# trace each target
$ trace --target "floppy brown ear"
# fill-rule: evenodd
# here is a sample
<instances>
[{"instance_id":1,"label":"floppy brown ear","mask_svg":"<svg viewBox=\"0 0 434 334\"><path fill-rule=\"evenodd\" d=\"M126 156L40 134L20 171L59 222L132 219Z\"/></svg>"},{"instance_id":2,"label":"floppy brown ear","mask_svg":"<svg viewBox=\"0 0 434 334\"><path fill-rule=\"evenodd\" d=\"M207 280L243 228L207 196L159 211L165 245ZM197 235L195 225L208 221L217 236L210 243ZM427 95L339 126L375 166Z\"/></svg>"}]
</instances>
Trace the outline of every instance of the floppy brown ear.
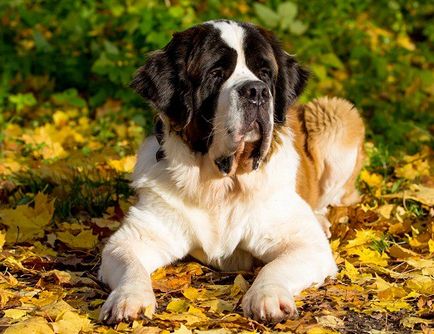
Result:
<instances>
[{"instance_id":1,"label":"floppy brown ear","mask_svg":"<svg viewBox=\"0 0 434 334\"><path fill-rule=\"evenodd\" d=\"M275 94L275 106L274 117L276 123L285 123L286 115L288 109L302 93L308 81L309 73L306 69L300 66L293 56L291 56L284 52L280 56L278 77L277 78Z\"/></svg>"},{"instance_id":2,"label":"floppy brown ear","mask_svg":"<svg viewBox=\"0 0 434 334\"><path fill-rule=\"evenodd\" d=\"M172 75L172 68L169 62L168 58L163 50L159 50L150 54L148 59L144 65L138 69L134 76L133 80L130 85L136 92L153 104L156 109L163 111L167 108L173 96L173 88L170 79Z\"/></svg>"},{"instance_id":3,"label":"floppy brown ear","mask_svg":"<svg viewBox=\"0 0 434 334\"><path fill-rule=\"evenodd\" d=\"M156 109L168 116L173 126L178 130L183 128L190 122L193 113L192 102L191 88L185 74L185 62L178 62L176 58L184 59L181 54L171 54L180 47L172 45L177 42L176 34L170 43L164 49L151 53L148 59L144 65L138 69L130 86L140 95L151 102Z\"/></svg>"}]
</instances>

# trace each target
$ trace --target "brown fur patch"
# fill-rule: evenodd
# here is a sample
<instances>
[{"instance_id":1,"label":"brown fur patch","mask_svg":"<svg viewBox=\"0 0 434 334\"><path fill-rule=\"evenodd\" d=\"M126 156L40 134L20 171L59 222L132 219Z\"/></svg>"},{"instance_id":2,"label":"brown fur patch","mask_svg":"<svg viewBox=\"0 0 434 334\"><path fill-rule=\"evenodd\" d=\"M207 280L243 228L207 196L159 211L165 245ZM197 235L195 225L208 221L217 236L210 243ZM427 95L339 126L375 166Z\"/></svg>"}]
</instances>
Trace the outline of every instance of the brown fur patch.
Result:
<instances>
[{"instance_id":1,"label":"brown fur patch","mask_svg":"<svg viewBox=\"0 0 434 334\"><path fill-rule=\"evenodd\" d=\"M297 191L300 195L312 208L317 209L318 201L323 192L324 183L326 185L329 169L325 162L325 150L330 148L325 146L333 140L333 149L357 148L357 157L353 172L344 186L345 193L341 199L342 205L348 205L358 201L358 193L355 187L355 181L362 167L363 157L364 124L358 112L351 103L342 99L325 97L313 101L305 105L297 105L290 108L287 113L287 119L285 124L275 126L271 148L264 163L266 163L282 143L280 133L290 130L294 137L294 146L300 158L300 164L297 173Z\"/></svg>"}]
</instances>

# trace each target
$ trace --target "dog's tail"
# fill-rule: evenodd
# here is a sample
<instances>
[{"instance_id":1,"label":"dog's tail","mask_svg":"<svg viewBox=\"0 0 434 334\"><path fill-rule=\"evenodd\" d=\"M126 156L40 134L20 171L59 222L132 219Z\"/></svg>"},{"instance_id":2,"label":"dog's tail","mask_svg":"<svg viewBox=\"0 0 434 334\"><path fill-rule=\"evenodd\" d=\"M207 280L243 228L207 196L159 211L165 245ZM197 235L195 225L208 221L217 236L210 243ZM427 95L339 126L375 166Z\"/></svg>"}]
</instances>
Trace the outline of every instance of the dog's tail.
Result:
<instances>
[{"instance_id":1,"label":"dog's tail","mask_svg":"<svg viewBox=\"0 0 434 334\"><path fill-rule=\"evenodd\" d=\"M307 142L308 150L316 162L317 174L320 179L321 187L320 204L348 205L358 201L359 197L355 187L355 181L363 164L363 146L365 131L364 124L357 109L349 101L339 98L322 97L304 105L302 115L307 136ZM338 196L340 198L330 198L331 194L343 187L345 193Z\"/></svg>"}]
</instances>

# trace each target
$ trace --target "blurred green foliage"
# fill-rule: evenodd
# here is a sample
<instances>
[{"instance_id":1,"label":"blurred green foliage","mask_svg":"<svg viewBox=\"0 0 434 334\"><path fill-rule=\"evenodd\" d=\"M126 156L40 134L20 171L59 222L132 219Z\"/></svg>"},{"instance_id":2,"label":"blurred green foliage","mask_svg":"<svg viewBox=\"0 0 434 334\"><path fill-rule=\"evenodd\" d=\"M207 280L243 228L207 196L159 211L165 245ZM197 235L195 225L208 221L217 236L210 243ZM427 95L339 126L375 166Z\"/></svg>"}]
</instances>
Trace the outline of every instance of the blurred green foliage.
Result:
<instances>
[{"instance_id":1,"label":"blurred green foliage","mask_svg":"<svg viewBox=\"0 0 434 334\"><path fill-rule=\"evenodd\" d=\"M85 1L75 0L12 0L0 2L0 129L8 122L26 123L31 113L21 111L39 108L53 109L60 104L89 109L92 113L109 99L122 102L121 112L149 130L152 113L127 86L135 70L144 61L146 52L162 47L170 40L172 33L209 19L229 18L258 23L276 32L287 52L294 53L312 71L312 78L302 101L323 95L334 95L348 98L362 111L369 126L368 137L390 149L402 148L414 152L422 142L432 144L434 88L434 3L430 1L383 0L285 1L277 0L256 2L248 0L231 1L225 0L194 1L190 0L89 0Z\"/></svg>"}]
</instances>

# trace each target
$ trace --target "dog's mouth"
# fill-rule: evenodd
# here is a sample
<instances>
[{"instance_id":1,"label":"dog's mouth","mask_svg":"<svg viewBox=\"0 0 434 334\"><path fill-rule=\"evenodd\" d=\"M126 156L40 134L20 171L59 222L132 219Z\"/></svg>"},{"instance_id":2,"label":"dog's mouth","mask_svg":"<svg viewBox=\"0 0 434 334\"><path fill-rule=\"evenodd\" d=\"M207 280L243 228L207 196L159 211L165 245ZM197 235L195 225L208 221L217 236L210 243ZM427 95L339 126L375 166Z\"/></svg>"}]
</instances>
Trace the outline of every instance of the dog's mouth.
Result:
<instances>
[{"instance_id":1,"label":"dog's mouth","mask_svg":"<svg viewBox=\"0 0 434 334\"><path fill-rule=\"evenodd\" d=\"M243 171L252 171L258 169L262 161L268 152L271 142L273 124L270 122L268 117L261 117L260 113L258 113L258 117L252 121L242 129L241 133L243 133L237 143L235 152L217 158L214 162L217 167L223 176L232 175L236 172L239 166L242 167Z\"/></svg>"},{"instance_id":2,"label":"dog's mouth","mask_svg":"<svg viewBox=\"0 0 434 334\"><path fill-rule=\"evenodd\" d=\"M257 120L255 120L247 127L246 132L243 139L244 139L245 142L254 142L258 141L261 137L261 128Z\"/></svg>"}]
</instances>

